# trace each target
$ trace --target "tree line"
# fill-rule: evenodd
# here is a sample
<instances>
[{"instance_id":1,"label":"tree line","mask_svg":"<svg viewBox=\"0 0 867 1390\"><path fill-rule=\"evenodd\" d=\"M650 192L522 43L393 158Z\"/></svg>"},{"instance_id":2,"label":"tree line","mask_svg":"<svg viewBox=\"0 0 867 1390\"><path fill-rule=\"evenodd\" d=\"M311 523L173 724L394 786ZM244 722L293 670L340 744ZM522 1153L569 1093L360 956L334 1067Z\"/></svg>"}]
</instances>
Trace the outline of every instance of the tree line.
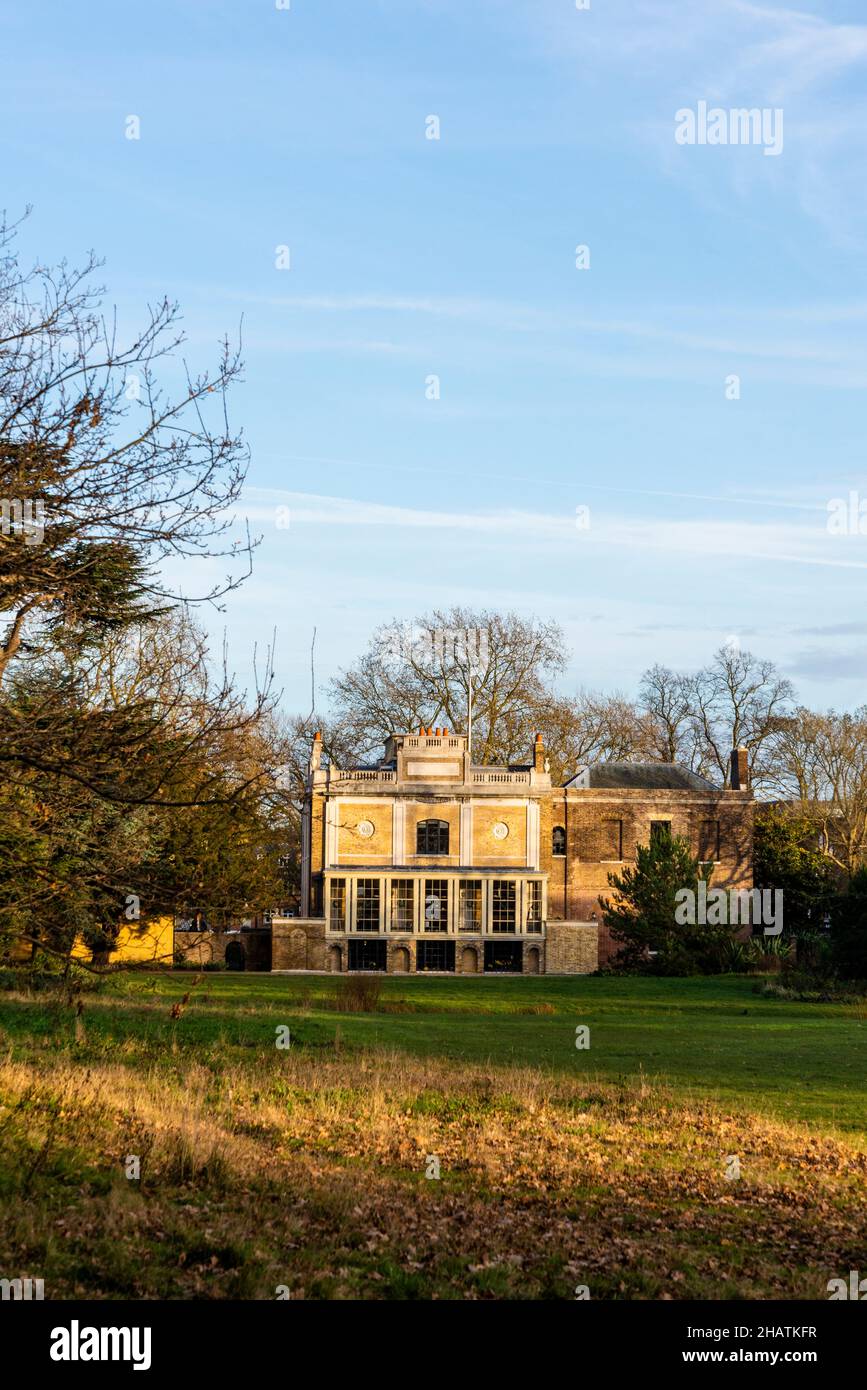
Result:
<instances>
[{"instance_id":1,"label":"tree line","mask_svg":"<svg viewBox=\"0 0 867 1390\"><path fill-rule=\"evenodd\" d=\"M76 937L107 951L127 921L202 913L214 926L284 902L297 884L301 803L312 731L322 728L327 757L342 767L376 760L389 733L434 725L465 731L472 701L475 762L483 765L527 761L534 733L543 733L554 783L565 781L581 764L618 759L677 762L725 787L732 747L746 747L757 796L792 802L842 874L851 875L863 860L867 825L867 710L819 713L799 706L792 685L772 663L728 643L691 674L654 664L634 692L562 691L571 653L556 622L457 606L379 628L354 663L334 676L317 696L327 712L291 715L281 710L269 653L261 654L252 691L237 688L226 652L210 651L197 610L223 607L250 572L257 541L231 521L250 462L243 434L230 423L229 398L241 372L240 345L223 341L212 368L194 372L186 361L178 305L164 299L125 337L104 309L94 258L77 268L21 264L14 225L2 224L0 245L0 945L24 940L62 958ZM213 579L191 595L169 579L196 562Z\"/></svg>"}]
</instances>

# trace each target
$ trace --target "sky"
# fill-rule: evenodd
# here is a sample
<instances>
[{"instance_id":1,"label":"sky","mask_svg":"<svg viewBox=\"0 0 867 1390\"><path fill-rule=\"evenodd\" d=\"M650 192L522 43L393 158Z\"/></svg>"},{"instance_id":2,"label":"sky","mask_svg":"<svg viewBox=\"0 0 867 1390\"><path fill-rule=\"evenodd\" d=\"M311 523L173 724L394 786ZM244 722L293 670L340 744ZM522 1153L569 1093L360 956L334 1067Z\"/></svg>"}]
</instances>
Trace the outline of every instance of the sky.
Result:
<instances>
[{"instance_id":1,"label":"sky","mask_svg":"<svg viewBox=\"0 0 867 1390\"><path fill-rule=\"evenodd\" d=\"M736 0L484 0L152 0L145 6L43 3L0 11L2 202L11 218L33 205L18 241L24 260L80 262L92 247L105 262L100 276L127 335L163 294L181 302L189 364L213 365L221 335L242 333L245 370L230 409L252 452L238 519L261 536L251 579L202 618L245 685L253 660L275 641L276 680L288 710L310 709L310 646L315 626L317 707L329 678L357 658L376 626L456 604L557 620L569 662L560 687L634 691L647 665L694 670L726 641L776 661L806 704L852 708L863 703L867 661L867 514L867 475L867 17L862 0L815 0L798 8ZM732 108L767 113L751 144L679 139L703 102L721 133L736 134ZM215 560L170 575L192 596L225 568Z\"/></svg>"}]
</instances>

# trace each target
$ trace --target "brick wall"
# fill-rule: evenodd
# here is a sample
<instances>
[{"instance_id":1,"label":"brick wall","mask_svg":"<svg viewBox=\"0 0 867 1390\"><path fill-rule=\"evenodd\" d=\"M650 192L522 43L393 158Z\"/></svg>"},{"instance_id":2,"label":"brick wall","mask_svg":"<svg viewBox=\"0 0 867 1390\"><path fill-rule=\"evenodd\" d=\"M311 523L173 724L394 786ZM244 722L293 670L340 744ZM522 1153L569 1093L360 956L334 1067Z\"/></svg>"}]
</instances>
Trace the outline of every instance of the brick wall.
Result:
<instances>
[{"instance_id":1,"label":"brick wall","mask_svg":"<svg viewBox=\"0 0 867 1390\"><path fill-rule=\"evenodd\" d=\"M547 927L547 939L545 953L545 973L550 975L579 974L593 973L598 967L597 929L595 923L570 921L549 921Z\"/></svg>"},{"instance_id":2,"label":"brick wall","mask_svg":"<svg viewBox=\"0 0 867 1390\"><path fill-rule=\"evenodd\" d=\"M673 835L687 837L693 853L698 854L703 820L720 821L720 852L711 881L713 887L752 888L752 849L754 805L749 794L729 791L703 794L673 790L583 789L571 793L556 791L552 798L552 824L564 825L567 832L567 860L552 858L548 894L548 919L601 920L599 896L610 897L613 891L607 878L634 861L636 844L649 844L651 820L669 820ZM622 862L604 858L611 852L605 821L618 820L622 823ZM599 935L599 965L606 964L614 949L603 926Z\"/></svg>"},{"instance_id":3,"label":"brick wall","mask_svg":"<svg viewBox=\"0 0 867 1390\"><path fill-rule=\"evenodd\" d=\"M227 949L233 948L236 954L239 947L243 952L245 969L251 971L269 971L271 967L271 933L267 929L237 933L213 932L174 932L174 952L189 963L199 965L226 962Z\"/></svg>"},{"instance_id":4,"label":"brick wall","mask_svg":"<svg viewBox=\"0 0 867 1390\"><path fill-rule=\"evenodd\" d=\"M325 940L325 920L321 918L300 919L296 918L274 918L272 924L272 970L305 970L324 971L330 968L330 959Z\"/></svg>"}]
</instances>

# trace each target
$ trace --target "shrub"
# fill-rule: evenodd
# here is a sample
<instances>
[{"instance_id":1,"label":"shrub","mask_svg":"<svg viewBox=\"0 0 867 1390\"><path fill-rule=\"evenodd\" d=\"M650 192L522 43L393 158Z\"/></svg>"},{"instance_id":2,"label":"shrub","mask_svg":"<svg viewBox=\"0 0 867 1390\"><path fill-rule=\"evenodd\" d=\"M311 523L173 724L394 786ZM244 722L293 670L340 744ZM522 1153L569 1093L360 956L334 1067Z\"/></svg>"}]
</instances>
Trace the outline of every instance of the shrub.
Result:
<instances>
[{"instance_id":1,"label":"shrub","mask_svg":"<svg viewBox=\"0 0 867 1390\"><path fill-rule=\"evenodd\" d=\"M376 1012L379 1006L382 982L377 975L357 975L351 974L343 978L339 983L335 1006L339 1011L351 1013L358 1012L367 1013Z\"/></svg>"}]
</instances>

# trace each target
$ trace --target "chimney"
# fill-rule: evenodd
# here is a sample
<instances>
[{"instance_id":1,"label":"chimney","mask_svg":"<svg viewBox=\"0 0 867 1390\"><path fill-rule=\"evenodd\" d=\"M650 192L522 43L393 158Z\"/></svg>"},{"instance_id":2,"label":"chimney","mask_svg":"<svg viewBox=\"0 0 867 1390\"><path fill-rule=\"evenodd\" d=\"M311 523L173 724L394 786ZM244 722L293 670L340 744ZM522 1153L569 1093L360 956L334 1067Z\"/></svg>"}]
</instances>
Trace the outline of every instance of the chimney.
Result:
<instances>
[{"instance_id":1,"label":"chimney","mask_svg":"<svg viewBox=\"0 0 867 1390\"><path fill-rule=\"evenodd\" d=\"M444 737L448 737L449 735L449 730L446 726L444 729L443 727L442 733Z\"/></svg>"},{"instance_id":2,"label":"chimney","mask_svg":"<svg viewBox=\"0 0 867 1390\"><path fill-rule=\"evenodd\" d=\"M533 764L535 772L544 772L545 750L542 733L536 733L533 749Z\"/></svg>"},{"instance_id":3,"label":"chimney","mask_svg":"<svg viewBox=\"0 0 867 1390\"><path fill-rule=\"evenodd\" d=\"M314 734L314 739L311 751L310 762L310 772L318 771L321 767L322 743L322 732L317 730Z\"/></svg>"},{"instance_id":4,"label":"chimney","mask_svg":"<svg viewBox=\"0 0 867 1390\"><path fill-rule=\"evenodd\" d=\"M748 750L742 746L732 750L730 776L731 789L738 791L748 791L750 783L748 755Z\"/></svg>"}]
</instances>

